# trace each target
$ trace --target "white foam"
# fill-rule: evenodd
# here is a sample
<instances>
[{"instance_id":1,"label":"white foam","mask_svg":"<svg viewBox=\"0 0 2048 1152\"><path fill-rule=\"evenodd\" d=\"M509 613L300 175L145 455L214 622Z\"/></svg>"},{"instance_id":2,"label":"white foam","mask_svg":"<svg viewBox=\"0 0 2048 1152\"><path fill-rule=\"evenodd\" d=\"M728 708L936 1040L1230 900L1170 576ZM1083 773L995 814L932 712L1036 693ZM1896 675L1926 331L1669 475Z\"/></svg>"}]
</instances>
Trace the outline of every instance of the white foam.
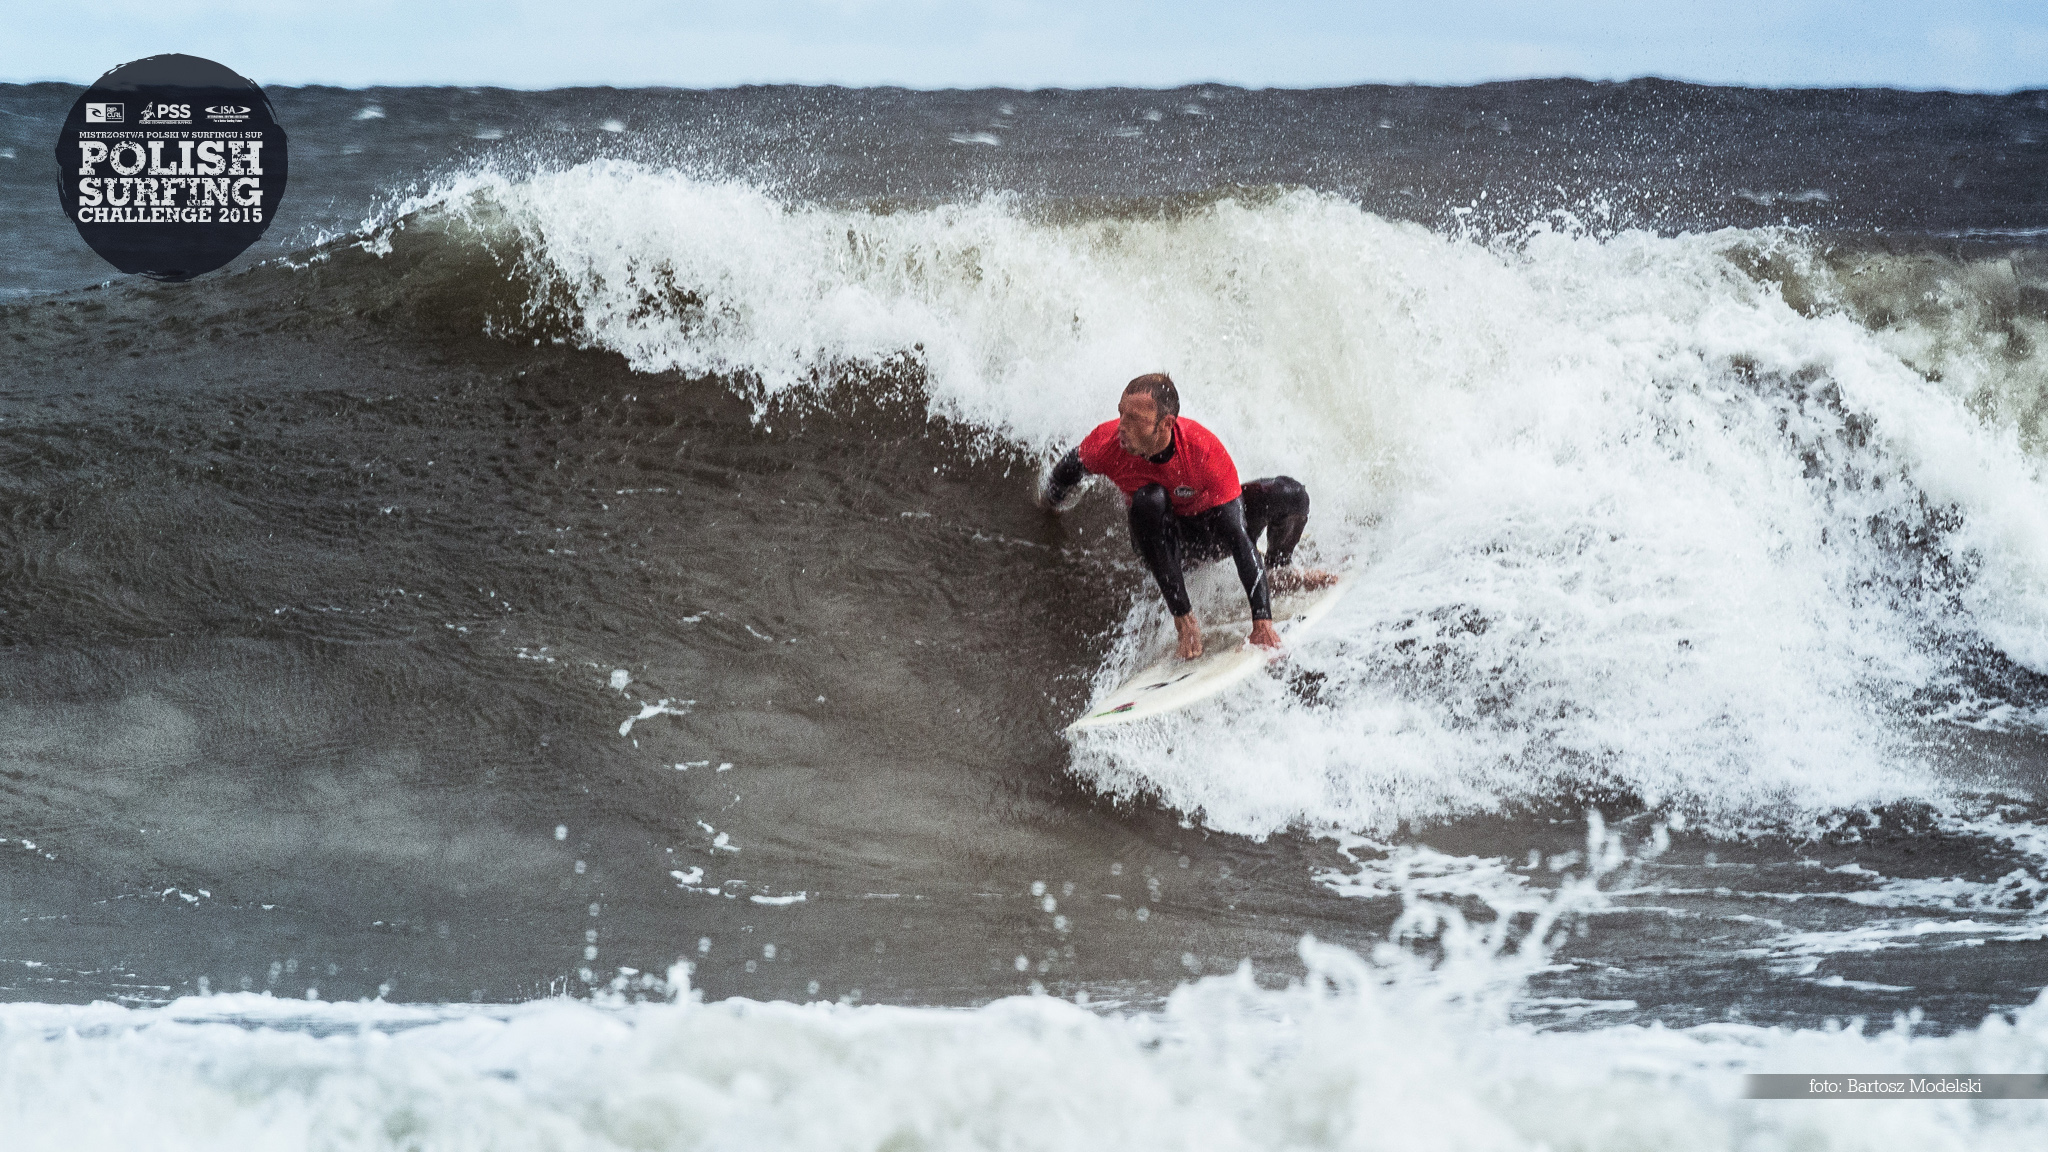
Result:
<instances>
[{"instance_id":1,"label":"white foam","mask_svg":"<svg viewBox=\"0 0 2048 1152\"><path fill-rule=\"evenodd\" d=\"M1906 362L1900 332L1875 333L1840 314L1801 315L1732 257L1801 251L1797 238L1770 232L1592 237L1562 222L1489 247L1375 217L1337 198L1300 191L1151 218L1048 222L1007 197L888 214L784 203L753 187L600 161L515 181L482 175L441 194L491 227L516 231L550 323L572 322L579 341L623 354L637 370L735 374L767 394L808 386L837 366L918 358L939 412L1049 453L1108 416L1121 380L1161 368L1179 380L1188 412L1221 434L1246 475L1294 474L1314 493L1310 554L1348 563L1359 585L1290 666L1321 678L1312 707L1270 678L1197 715L1090 737L1076 748L1073 770L1110 795L1150 794L1216 828L1259 836L1290 825L1367 829L1611 789L1691 813L1716 830L1796 823L1833 809L1911 798L1946 804L1950 786L1914 749L1905 701L1949 673L1931 635L1973 631L2025 666L2048 671L2048 489L2009 422L1980 419L1964 402L1985 348L1949 342L1914 354L1951 358L1939 383ZM1151 654L1162 609L1140 588L1103 677L1120 680ZM1933 556L1964 572L1961 617L1914 581ZM1932 541L1928 558L1896 551L1891 527Z\"/></svg>"},{"instance_id":2,"label":"white foam","mask_svg":"<svg viewBox=\"0 0 2048 1152\"><path fill-rule=\"evenodd\" d=\"M621 737L629 736L634 725L639 722L661 715L684 716L688 715L688 709L697 702L693 700L673 700L665 698L653 703L642 702L639 712L621 722L618 732Z\"/></svg>"},{"instance_id":3,"label":"white foam","mask_svg":"<svg viewBox=\"0 0 2048 1152\"><path fill-rule=\"evenodd\" d=\"M2030 942L2048 939L2048 923L2036 920L2018 922L1974 919L1937 920L1917 919L1872 920L1844 930L1791 932L1758 953L1794 962L1793 971L1813 971L1819 958L1831 955L1878 952L1930 947L1976 947L1987 941L2010 942Z\"/></svg>"},{"instance_id":4,"label":"white foam","mask_svg":"<svg viewBox=\"0 0 2048 1152\"><path fill-rule=\"evenodd\" d=\"M1945 1037L1912 1036L1909 1023L1872 1035L1858 1027L1805 1030L1719 1025L1683 1030L1630 1026L1575 1033L1547 1032L1510 1018L1523 961L1470 955L1433 968L1385 948L1370 959L1305 940L1310 979L1279 990L1260 986L1248 969L1182 986L1156 1016L1096 1012L1044 996L1010 998L973 1011L740 1001L623 1004L549 1000L502 1009L276 1001L247 994L182 1000L158 1009L0 1005L0 1106L20 1151L245 1147L557 1149L979 1147L1084 1150L1452 1147L1473 1150L1579 1147L2037 1149L2043 1117L2037 1101L1875 1101L1844 1107L1742 1101L1742 1072L1841 1071L1935 1074L2048 1071L2048 1001ZM1535 1002L1539 1017L1627 1010L1607 1001Z\"/></svg>"},{"instance_id":5,"label":"white foam","mask_svg":"<svg viewBox=\"0 0 2048 1152\"><path fill-rule=\"evenodd\" d=\"M1794 204L1817 203L1828 203L1834 198L1825 190L1811 189L1795 192L1778 192L1772 191L1758 192L1745 188L1737 191L1735 195L1739 198L1760 206L1768 207L1780 203Z\"/></svg>"}]
</instances>

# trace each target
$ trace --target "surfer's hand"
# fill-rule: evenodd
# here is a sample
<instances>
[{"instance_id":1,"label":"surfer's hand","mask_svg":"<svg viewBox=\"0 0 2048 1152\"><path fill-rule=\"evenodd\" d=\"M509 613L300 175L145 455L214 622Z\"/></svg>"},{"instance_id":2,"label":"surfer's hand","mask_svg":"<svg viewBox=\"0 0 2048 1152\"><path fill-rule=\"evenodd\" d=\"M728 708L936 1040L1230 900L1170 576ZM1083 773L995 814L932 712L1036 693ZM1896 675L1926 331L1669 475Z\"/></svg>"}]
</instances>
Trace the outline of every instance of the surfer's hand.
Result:
<instances>
[{"instance_id":1,"label":"surfer's hand","mask_svg":"<svg viewBox=\"0 0 2048 1152\"><path fill-rule=\"evenodd\" d=\"M1279 649L1282 645L1282 640L1271 620L1255 620L1249 639L1251 644L1270 649Z\"/></svg>"},{"instance_id":2,"label":"surfer's hand","mask_svg":"<svg viewBox=\"0 0 2048 1152\"><path fill-rule=\"evenodd\" d=\"M1177 655L1183 659L1194 659L1202 656L1203 648L1201 628L1194 614L1190 613L1173 618L1178 638Z\"/></svg>"},{"instance_id":3,"label":"surfer's hand","mask_svg":"<svg viewBox=\"0 0 2048 1152\"><path fill-rule=\"evenodd\" d=\"M1081 485L1077 483L1060 492L1058 498L1054 497L1057 486L1053 483L1051 473L1047 472L1039 478L1034 487L1034 502L1039 511L1055 514L1064 513L1078 502L1078 495Z\"/></svg>"}]
</instances>

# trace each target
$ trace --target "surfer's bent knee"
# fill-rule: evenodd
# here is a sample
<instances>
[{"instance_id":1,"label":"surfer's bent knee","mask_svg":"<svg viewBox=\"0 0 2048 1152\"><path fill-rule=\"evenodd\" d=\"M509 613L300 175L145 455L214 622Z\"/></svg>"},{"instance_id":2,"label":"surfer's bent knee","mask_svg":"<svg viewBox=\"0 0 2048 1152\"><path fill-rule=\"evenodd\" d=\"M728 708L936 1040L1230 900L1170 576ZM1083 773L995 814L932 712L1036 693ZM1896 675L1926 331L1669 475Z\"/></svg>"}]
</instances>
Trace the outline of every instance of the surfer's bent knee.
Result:
<instances>
[{"instance_id":1,"label":"surfer's bent knee","mask_svg":"<svg viewBox=\"0 0 2048 1152\"><path fill-rule=\"evenodd\" d=\"M1275 516L1296 515L1306 517L1310 508L1310 499L1306 487L1292 477L1281 475L1272 478L1265 483L1269 498L1269 506Z\"/></svg>"},{"instance_id":2,"label":"surfer's bent knee","mask_svg":"<svg viewBox=\"0 0 2048 1152\"><path fill-rule=\"evenodd\" d=\"M1292 477L1281 475L1247 482L1243 486L1247 496L1255 496L1260 504L1265 519L1272 520L1292 516L1306 517L1310 508L1310 499L1305 486Z\"/></svg>"}]
</instances>

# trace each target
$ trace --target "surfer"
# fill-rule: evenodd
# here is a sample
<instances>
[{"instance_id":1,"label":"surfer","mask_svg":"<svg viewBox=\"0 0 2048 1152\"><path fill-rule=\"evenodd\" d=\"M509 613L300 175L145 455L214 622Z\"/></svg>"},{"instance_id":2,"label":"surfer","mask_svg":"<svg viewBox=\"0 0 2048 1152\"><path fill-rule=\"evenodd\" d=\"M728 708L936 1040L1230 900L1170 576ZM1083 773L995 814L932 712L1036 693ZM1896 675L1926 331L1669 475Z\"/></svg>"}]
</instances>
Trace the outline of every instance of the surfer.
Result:
<instances>
[{"instance_id":1,"label":"surfer","mask_svg":"<svg viewBox=\"0 0 2048 1152\"><path fill-rule=\"evenodd\" d=\"M1126 386L1118 406L1118 419L1101 423L1051 469L1037 494L1040 507L1058 512L1089 472L1109 477L1125 495L1134 549L1149 567L1173 615L1179 657L1190 660L1202 654L1202 634L1185 587L1183 566L1232 556L1247 596L1253 621L1250 643L1277 649L1282 642L1271 620L1270 589L1324 586L1335 578L1320 569L1297 575L1289 567L1310 510L1306 489L1291 477L1279 476L1240 484L1233 460L1215 435L1191 419L1182 418L1176 387L1165 373L1138 376ZM1253 541L1264 531L1268 547L1263 564Z\"/></svg>"}]
</instances>

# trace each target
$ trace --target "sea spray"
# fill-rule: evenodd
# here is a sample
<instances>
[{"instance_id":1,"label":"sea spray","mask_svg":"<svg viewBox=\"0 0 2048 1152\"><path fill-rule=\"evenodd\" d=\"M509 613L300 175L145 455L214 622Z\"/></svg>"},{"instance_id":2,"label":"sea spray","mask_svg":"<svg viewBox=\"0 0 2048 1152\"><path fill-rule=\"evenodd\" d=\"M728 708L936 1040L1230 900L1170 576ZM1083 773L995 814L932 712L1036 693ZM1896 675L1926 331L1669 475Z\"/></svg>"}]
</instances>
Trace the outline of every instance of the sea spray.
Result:
<instances>
[{"instance_id":1,"label":"sea spray","mask_svg":"<svg viewBox=\"0 0 2048 1152\"><path fill-rule=\"evenodd\" d=\"M1075 1149L1666 1148L1721 1149L1798 1146L1823 1138L1833 1148L2031 1148L2039 1142L2030 1102L1879 1102L1843 1108L1740 1099L1744 1071L1895 1071L1922 1074L2048 1071L2048 1000L1946 1037L1914 1036L1910 1020L1873 1034L1860 1023L1809 1030L1729 1025L1549 1032L1516 1017L1527 979L1548 961L1554 932L1599 903L1598 886L1632 862L1600 826L1589 828L1589 866L1547 897L1480 898L1469 910L1408 893L1402 938L1361 954L1304 938L1305 977L1277 985L1249 968L1183 984L1157 1013L1098 1012L1047 996L1013 997L971 1011L699 1000L681 963L670 974L669 997L634 1002L619 996L481 1008L287 1002L245 994L183 999L159 1008L0 1006L0 1110L23 1149L282 1147L341 1149L879 1148L897 1146Z\"/></svg>"}]
</instances>

